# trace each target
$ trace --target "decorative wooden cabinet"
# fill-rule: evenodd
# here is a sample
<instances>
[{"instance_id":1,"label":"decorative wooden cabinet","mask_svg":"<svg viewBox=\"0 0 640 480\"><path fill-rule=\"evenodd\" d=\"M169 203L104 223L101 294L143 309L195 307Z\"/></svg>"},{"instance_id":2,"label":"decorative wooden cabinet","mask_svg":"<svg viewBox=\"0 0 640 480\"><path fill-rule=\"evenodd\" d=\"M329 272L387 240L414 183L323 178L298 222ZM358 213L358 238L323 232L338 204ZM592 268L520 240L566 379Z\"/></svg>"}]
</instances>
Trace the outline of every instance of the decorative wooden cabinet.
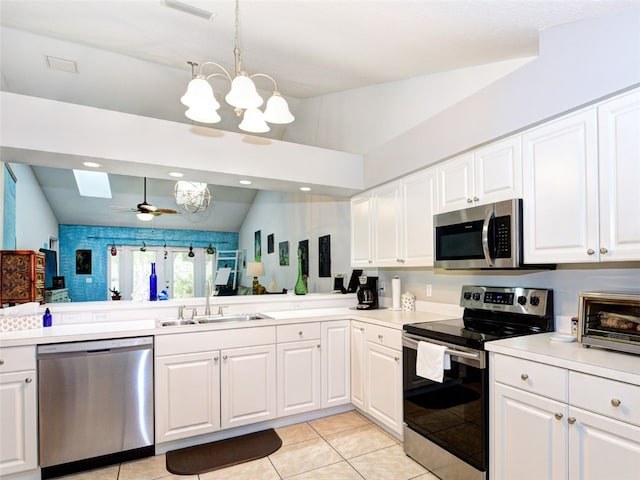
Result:
<instances>
[{"instance_id":1,"label":"decorative wooden cabinet","mask_svg":"<svg viewBox=\"0 0 640 480\"><path fill-rule=\"evenodd\" d=\"M39 252L24 250L0 250L0 304L36 302L44 303L45 279L45 255Z\"/></svg>"}]
</instances>

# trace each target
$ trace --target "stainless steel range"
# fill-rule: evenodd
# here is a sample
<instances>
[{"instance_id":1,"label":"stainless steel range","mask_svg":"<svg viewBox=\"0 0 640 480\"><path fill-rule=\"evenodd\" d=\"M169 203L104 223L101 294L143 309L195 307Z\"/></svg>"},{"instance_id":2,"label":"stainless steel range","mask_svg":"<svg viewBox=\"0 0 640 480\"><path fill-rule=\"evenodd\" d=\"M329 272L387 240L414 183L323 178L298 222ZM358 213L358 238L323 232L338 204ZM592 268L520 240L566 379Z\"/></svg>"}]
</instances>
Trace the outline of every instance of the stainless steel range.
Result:
<instances>
[{"instance_id":1,"label":"stainless steel range","mask_svg":"<svg viewBox=\"0 0 640 480\"><path fill-rule=\"evenodd\" d=\"M462 286L460 305L465 308L462 319L420 323L405 325L403 335L404 444L405 453L445 480L488 479L489 449L489 373L488 356L484 346L485 342L497 339L553 331L553 290L514 287ZM450 361L450 369L445 369L442 382L419 377L416 372L419 342L446 346L445 353Z\"/></svg>"}]
</instances>

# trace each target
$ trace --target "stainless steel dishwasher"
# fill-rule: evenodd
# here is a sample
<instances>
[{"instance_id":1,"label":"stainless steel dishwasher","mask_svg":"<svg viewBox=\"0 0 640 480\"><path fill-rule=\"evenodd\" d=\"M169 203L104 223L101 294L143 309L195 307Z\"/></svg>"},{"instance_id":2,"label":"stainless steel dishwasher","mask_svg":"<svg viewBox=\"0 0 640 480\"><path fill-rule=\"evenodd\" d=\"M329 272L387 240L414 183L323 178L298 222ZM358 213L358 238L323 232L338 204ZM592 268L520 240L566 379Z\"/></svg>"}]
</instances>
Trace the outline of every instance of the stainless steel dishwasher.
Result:
<instances>
[{"instance_id":1,"label":"stainless steel dishwasher","mask_svg":"<svg viewBox=\"0 0 640 480\"><path fill-rule=\"evenodd\" d=\"M40 463L43 479L154 454L153 391L153 336L119 339L42 345L38 347L39 403L39 441Z\"/></svg>"}]
</instances>

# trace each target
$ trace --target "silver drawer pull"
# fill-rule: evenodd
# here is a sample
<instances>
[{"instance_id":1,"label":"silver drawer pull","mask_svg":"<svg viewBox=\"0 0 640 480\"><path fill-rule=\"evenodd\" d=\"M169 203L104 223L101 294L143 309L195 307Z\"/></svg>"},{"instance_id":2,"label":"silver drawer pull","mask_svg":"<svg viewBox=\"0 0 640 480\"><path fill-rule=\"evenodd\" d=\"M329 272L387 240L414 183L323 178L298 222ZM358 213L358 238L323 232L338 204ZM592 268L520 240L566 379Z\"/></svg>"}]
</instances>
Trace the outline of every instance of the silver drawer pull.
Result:
<instances>
[{"instance_id":1,"label":"silver drawer pull","mask_svg":"<svg viewBox=\"0 0 640 480\"><path fill-rule=\"evenodd\" d=\"M225 354L223 357L223 360L227 360L228 358L227 354L226 356Z\"/></svg>"},{"instance_id":2,"label":"silver drawer pull","mask_svg":"<svg viewBox=\"0 0 640 480\"><path fill-rule=\"evenodd\" d=\"M383 335L379 334L378 337L379 340L382 340L383 339Z\"/></svg>"},{"instance_id":3,"label":"silver drawer pull","mask_svg":"<svg viewBox=\"0 0 640 480\"><path fill-rule=\"evenodd\" d=\"M299 336L302 336L303 334L302 330L301 332L300 330L298 333Z\"/></svg>"},{"instance_id":4,"label":"silver drawer pull","mask_svg":"<svg viewBox=\"0 0 640 480\"><path fill-rule=\"evenodd\" d=\"M33 379L32 381L32 378L28 377L25 379L25 383L29 384L32 383Z\"/></svg>"},{"instance_id":5,"label":"silver drawer pull","mask_svg":"<svg viewBox=\"0 0 640 480\"><path fill-rule=\"evenodd\" d=\"M601 247L600 249L600 253L602 254L606 254L608 253L608 249L604 247Z\"/></svg>"},{"instance_id":6,"label":"silver drawer pull","mask_svg":"<svg viewBox=\"0 0 640 480\"><path fill-rule=\"evenodd\" d=\"M568 417L568 419L567 420L569 424L573 425L576 421L577 420L573 417Z\"/></svg>"},{"instance_id":7,"label":"silver drawer pull","mask_svg":"<svg viewBox=\"0 0 640 480\"><path fill-rule=\"evenodd\" d=\"M588 249L587 252L588 255L594 255L595 253L596 252L592 249Z\"/></svg>"},{"instance_id":8,"label":"silver drawer pull","mask_svg":"<svg viewBox=\"0 0 640 480\"><path fill-rule=\"evenodd\" d=\"M611 405L614 407L619 407L621 405L621 401L618 399L614 399L616 398L612 399L611 400Z\"/></svg>"},{"instance_id":9,"label":"silver drawer pull","mask_svg":"<svg viewBox=\"0 0 640 480\"><path fill-rule=\"evenodd\" d=\"M4 365L5 361L2 359L0 359L0 366L3 365Z\"/></svg>"},{"instance_id":10,"label":"silver drawer pull","mask_svg":"<svg viewBox=\"0 0 640 480\"><path fill-rule=\"evenodd\" d=\"M520 375L521 380L524 381L528 380L529 377L528 374L524 373Z\"/></svg>"},{"instance_id":11,"label":"silver drawer pull","mask_svg":"<svg viewBox=\"0 0 640 480\"><path fill-rule=\"evenodd\" d=\"M219 356L218 358L217 356L213 358L213 361L216 362L219 360Z\"/></svg>"},{"instance_id":12,"label":"silver drawer pull","mask_svg":"<svg viewBox=\"0 0 640 480\"><path fill-rule=\"evenodd\" d=\"M563 418L563 414L561 413L555 413L554 415L557 420L561 420Z\"/></svg>"}]
</instances>

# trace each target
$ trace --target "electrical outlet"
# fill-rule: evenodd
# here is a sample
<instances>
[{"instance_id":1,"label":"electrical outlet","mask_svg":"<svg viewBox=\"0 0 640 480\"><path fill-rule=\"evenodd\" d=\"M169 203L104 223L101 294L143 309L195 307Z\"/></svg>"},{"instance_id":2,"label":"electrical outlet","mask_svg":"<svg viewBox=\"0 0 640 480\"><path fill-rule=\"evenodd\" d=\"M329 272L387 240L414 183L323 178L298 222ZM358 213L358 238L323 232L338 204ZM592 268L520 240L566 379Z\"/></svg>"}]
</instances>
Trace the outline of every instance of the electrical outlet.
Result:
<instances>
[{"instance_id":1,"label":"electrical outlet","mask_svg":"<svg viewBox=\"0 0 640 480\"><path fill-rule=\"evenodd\" d=\"M431 284L427 284L426 287L426 295L427 297L431 297L432 295L432 286Z\"/></svg>"}]
</instances>

